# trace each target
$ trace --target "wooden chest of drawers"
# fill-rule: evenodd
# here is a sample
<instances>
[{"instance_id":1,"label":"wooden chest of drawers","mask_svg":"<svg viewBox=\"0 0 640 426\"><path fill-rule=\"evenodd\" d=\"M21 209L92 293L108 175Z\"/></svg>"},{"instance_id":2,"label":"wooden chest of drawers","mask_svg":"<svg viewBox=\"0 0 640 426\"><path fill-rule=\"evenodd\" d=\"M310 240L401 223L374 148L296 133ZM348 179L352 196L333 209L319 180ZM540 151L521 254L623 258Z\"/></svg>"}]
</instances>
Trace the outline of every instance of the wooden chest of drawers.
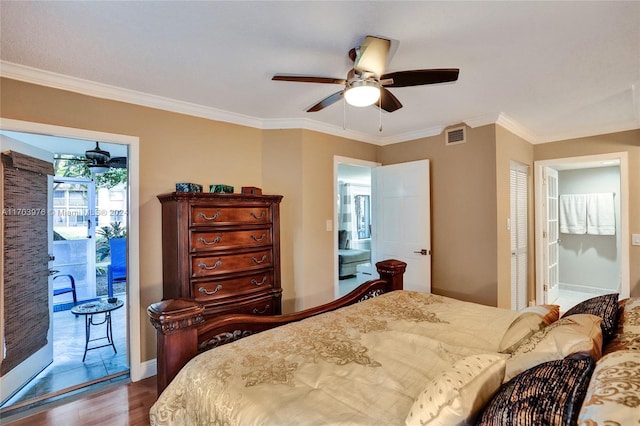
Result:
<instances>
[{"instance_id":1,"label":"wooden chest of drawers","mask_svg":"<svg viewBox=\"0 0 640 426\"><path fill-rule=\"evenodd\" d=\"M163 299L181 298L194 300L205 306L205 315L232 313L242 313L272 315L281 313L279 204L283 196L205 193L177 193L158 195L162 205Z\"/></svg>"}]
</instances>

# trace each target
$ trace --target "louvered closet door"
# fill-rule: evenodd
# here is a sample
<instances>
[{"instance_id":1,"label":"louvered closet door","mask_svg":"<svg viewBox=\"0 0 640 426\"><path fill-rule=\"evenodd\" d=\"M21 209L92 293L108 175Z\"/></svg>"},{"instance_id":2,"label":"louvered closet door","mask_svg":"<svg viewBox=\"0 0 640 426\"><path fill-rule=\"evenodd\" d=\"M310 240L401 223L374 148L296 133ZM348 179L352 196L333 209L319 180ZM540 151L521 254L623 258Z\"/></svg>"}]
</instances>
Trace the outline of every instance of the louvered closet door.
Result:
<instances>
[{"instance_id":1,"label":"louvered closet door","mask_svg":"<svg viewBox=\"0 0 640 426\"><path fill-rule=\"evenodd\" d=\"M528 259L528 224L527 220L528 212L528 174L529 170L528 166L518 163L512 162L510 172L510 203L511 207L510 220L511 244L511 308L519 310L527 306L527 281Z\"/></svg>"}]
</instances>

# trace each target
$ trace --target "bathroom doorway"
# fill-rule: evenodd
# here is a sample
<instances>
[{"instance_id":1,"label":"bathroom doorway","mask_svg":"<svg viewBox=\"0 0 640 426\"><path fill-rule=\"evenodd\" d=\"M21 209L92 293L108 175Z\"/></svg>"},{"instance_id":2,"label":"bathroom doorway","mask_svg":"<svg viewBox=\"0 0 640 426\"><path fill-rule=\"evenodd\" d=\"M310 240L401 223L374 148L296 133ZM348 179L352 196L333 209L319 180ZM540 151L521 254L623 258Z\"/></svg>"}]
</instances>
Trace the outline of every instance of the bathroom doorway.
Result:
<instances>
[{"instance_id":1,"label":"bathroom doorway","mask_svg":"<svg viewBox=\"0 0 640 426\"><path fill-rule=\"evenodd\" d=\"M559 159L536 162L536 295L537 303L559 304L563 312L582 301L602 294L618 292L621 298L629 296L628 223L627 166L626 153L600 155ZM606 231L587 229L585 223L574 227L565 222L572 220L563 210L562 204L571 202L573 198L583 200L590 197L606 197L607 201L607 215L611 220ZM549 219L555 213L560 220L555 222L556 230L549 229L552 224ZM555 201L549 198L549 193L557 195ZM549 190L548 185L556 184L557 188Z\"/></svg>"}]
</instances>

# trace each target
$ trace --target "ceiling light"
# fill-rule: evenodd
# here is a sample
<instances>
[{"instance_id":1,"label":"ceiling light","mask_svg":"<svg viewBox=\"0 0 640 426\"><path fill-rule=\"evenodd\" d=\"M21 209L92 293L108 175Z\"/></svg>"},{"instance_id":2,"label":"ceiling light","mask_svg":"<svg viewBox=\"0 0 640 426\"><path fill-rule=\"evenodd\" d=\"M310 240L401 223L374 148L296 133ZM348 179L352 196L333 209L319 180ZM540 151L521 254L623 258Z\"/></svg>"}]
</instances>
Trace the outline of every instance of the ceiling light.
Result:
<instances>
[{"instance_id":1,"label":"ceiling light","mask_svg":"<svg viewBox=\"0 0 640 426\"><path fill-rule=\"evenodd\" d=\"M100 174L105 172L109 170L109 166L108 165L96 164L89 164L88 166L90 170L94 172L96 174Z\"/></svg>"},{"instance_id":2,"label":"ceiling light","mask_svg":"<svg viewBox=\"0 0 640 426\"><path fill-rule=\"evenodd\" d=\"M374 80L355 80L347 83L347 89L344 95L347 103L353 106L360 107L370 106L377 102L380 97L380 86L378 82Z\"/></svg>"}]
</instances>

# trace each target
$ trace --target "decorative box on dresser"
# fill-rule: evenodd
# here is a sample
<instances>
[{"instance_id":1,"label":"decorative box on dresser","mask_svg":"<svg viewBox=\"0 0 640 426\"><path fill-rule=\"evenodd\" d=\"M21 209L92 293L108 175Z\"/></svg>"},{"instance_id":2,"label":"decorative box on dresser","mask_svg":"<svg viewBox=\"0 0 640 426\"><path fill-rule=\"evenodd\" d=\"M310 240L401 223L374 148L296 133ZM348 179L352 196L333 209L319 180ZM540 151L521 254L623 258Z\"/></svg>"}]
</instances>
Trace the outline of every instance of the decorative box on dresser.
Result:
<instances>
[{"instance_id":1,"label":"decorative box on dresser","mask_svg":"<svg viewBox=\"0 0 640 426\"><path fill-rule=\"evenodd\" d=\"M158 196L162 206L163 295L163 299L190 299L204 305L204 315L214 315L230 313L243 313L263 315L281 314L279 207L282 195L257 195L175 192Z\"/></svg>"}]
</instances>

